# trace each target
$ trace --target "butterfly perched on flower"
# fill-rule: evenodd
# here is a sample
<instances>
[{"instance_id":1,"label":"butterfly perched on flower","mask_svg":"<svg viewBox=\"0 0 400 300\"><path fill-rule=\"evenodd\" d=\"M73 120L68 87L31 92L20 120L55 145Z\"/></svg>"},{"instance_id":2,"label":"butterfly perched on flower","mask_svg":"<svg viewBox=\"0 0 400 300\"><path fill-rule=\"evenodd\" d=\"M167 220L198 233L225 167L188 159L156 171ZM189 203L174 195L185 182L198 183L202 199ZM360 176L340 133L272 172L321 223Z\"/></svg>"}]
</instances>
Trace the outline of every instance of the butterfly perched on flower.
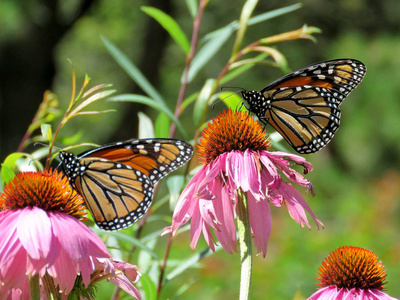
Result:
<instances>
[{"instance_id":1,"label":"butterfly perched on flower","mask_svg":"<svg viewBox=\"0 0 400 300\"><path fill-rule=\"evenodd\" d=\"M248 110L256 115L262 123L272 125L296 151L303 154L314 153L328 144L339 127L341 112L339 106L352 90L356 88L365 76L366 66L358 60L350 59L338 59L316 63L287 75L275 81L260 91L242 91L242 97L246 101L245 105Z\"/></svg>"},{"instance_id":2,"label":"butterfly perched on flower","mask_svg":"<svg viewBox=\"0 0 400 300\"><path fill-rule=\"evenodd\" d=\"M109 144L88 151L76 156L70 152L60 151L59 156L62 163L64 172L73 188L82 196L97 225L103 230L117 230L125 228L131 225L146 213L152 201L154 185L163 177L167 175L190 160L193 154L193 149L191 145L183 141L172 139L134 139L126 141Z\"/></svg>"}]
</instances>

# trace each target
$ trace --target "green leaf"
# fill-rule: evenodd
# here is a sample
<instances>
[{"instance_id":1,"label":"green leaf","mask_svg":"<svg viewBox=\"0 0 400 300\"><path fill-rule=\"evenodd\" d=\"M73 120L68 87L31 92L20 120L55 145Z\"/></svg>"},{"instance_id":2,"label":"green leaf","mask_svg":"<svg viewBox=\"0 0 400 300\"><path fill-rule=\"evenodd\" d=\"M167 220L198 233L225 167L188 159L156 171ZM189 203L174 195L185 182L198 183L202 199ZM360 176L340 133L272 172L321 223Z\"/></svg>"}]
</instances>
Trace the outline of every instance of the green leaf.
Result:
<instances>
[{"instance_id":1,"label":"green leaf","mask_svg":"<svg viewBox=\"0 0 400 300\"><path fill-rule=\"evenodd\" d=\"M295 4L277 9L267 12L261 14L253 17L248 21L248 25L252 25L280 16L291 12L301 8L303 6L302 3L297 3Z\"/></svg>"},{"instance_id":2,"label":"green leaf","mask_svg":"<svg viewBox=\"0 0 400 300\"><path fill-rule=\"evenodd\" d=\"M158 92L150 83L135 65L130 61L126 55L107 39L105 37L101 37L106 47L110 54L127 74L132 78L134 82L136 82L147 95L152 98L159 103L161 103L166 107L165 101L162 97Z\"/></svg>"},{"instance_id":3,"label":"green leaf","mask_svg":"<svg viewBox=\"0 0 400 300\"><path fill-rule=\"evenodd\" d=\"M170 196L170 202L169 200L170 209L172 212L175 207L181 191L184 181L184 176L182 175L175 175L171 176L168 176L167 181L167 185Z\"/></svg>"},{"instance_id":4,"label":"green leaf","mask_svg":"<svg viewBox=\"0 0 400 300\"><path fill-rule=\"evenodd\" d=\"M33 164L34 162L36 166L39 170L43 170L43 166L38 162L36 158L31 155L27 153L20 152L16 152L7 156L3 163L1 165L1 169L0 173L3 180L4 185L5 184L11 179L15 176L15 174L14 170L18 170L18 166L17 161L22 158L25 157L29 159Z\"/></svg>"},{"instance_id":5,"label":"green leaf","mask_svg":"<svg viewBox=\"0 0 400 300\"><path fill-rule=\"evenodd\" d=\"M18 159L22 158L23 157L28 157L32 158L33 161L35 159L29 155L29 154L21 152L16 152L7 156L2 165L3 165L11 169L15 169L18 167L16 163Z\"/></svg>"},{"instance_id":6,"label":"green leaf","mask_svg":"<svg viewBox=\"0 0 400 300\"><path fill-rule=\"evenodd\" d=\"M212 94L215 90L216 79L208 79L204 85L195 103L194 108L193 117L195 126L198 127L206 111L209 99L210 99Z\"/></svg>"},{"instance_id":7,"label":"green leaf","mask_svg":"<svg viewBox=\"0 0 400 300\"><path fill-rule=\"evenodd\" d=\"M191 82L198 73L213 56L218 52L228 39L231 35L233 31L229 26L220 30L206 43L204 45L197 53L193 59L190 68L188 75L188 82Z\"/></svg>"},{"instance_id":8,"label":"green leaf","mask_svg":"<svg viewBox=\"0 0 400 300\"><path fill-rule=\"evenodd\" d=\"M182 110L184 110L192 103L196 100L199 94L199 92L196 92L192 94L184 99L181 106Z\"/></svg>"},{"instance_id":9,"label":"green leaf","mask_svg":"<svg viewBox=\"0 0 400 300\"><path fill-rule=\"evenodd\" d=\"M190 288L190 286L198 280L198 278L186 278L184 284L177 290L176 291L173 298L171 299L181 299L183 294Z\"/></svg>"},{"instance_id":10,"label":"green leaf","mask_svg":"<svg viewBox=\"0 0 400 300\"><path fill-rule=\"evenodd\" d=\"M298 3L293 5L281 8L271 11L263 13L259 15L252 17L248 22L248 26L260 23L282 15L285 14L289 13L302 7L302 3ZM239 22L236 20L221 28L207 34L203 39L205 41L212 39L216 35L218 35L220 31L226 29L224 28L228 28L233 32L239 28Z\"/></svg>"},{"instance_id":11,"label":"green leaf","mask_svg":"<svg viewBox=\"0 0 400 300\"><path fill-rule=\"evenodd\" d=\"M4 185L16 176L15 172L10 168L7 166L3 164L1 164L1 170L0 175L1 173L2 182Z\"/></svg>"},{"instance_id":12,"label":"green leaf","mask_svg":"<svg viewBox=\"0 0 400 300\"><path fill-rule=\"evenodd\" d=\"M167 138L169 136L170 120L166 113L164 113L160 112L155 122L155 136L163 138Z\"/></svg>"},{"instance_id":13,"label":"green leaf","mask_svg":"<svg viewBox=\"0 0 400 300\"><path fill-rule=\"evenodd\" d=\"M242 103L242 97L238 94L234 92L223 92L219 93L219 99L220 99L225 103L227 107L235 111L239 109L239 107L241 111L247 111L247 110Z\"/></svg>"},{"instance_id":14,"label":"green leaf","mask_svg":"<svg viewBox=\"0 0 400 300\"><path fill-rule=\"evenodd\" d=\"M42 137L43 137L45 141L50 141L52 138L52 129L50 124L43 124L41 125L41 129Z\"/></svg>"},{"instance_id":15,"label":"green leaf","mask_svg":"<svg viewBox=\"0 0 400 300\"><path fill-rule=\"evenodd\" d=\"M166 280L171 280L183 272L199 262L202 259L214 253L209 248L205 248L188 259L182 262L166 276ZM221 247L222 246L217 246L215 250L218 251Z\"/></svg>"},{"instance_id":16,"label":"green leaf","mask_svg":"<svg viewBox=\"0 0 400 300\"><path fill-rule=\"evenodd\" d=\"M236 20L223 27L208 34L204 37L203 41L205 43L195 56L192 61L188 76L188 82L192 81L198 73L211 58L219 51L229 38L235 30L236 31L239 27L239 22ZM248 26L253 25L279 16L293 11L298 9L303 5L297 4L278 9L258 15L253 17L248 20Z\"/></svg>"},{"instance_id":17,"label":"green leaf","mask_svg":"<svg viewBox=\"0 0 400 300\"><path fill-rule=\"evenodd\" d=\"M71 136L67 136L62 138L62 144L65 145L72 145L77 143L83 135L84 132L82 130L75 133L75 134Z\"/></svg>"},{"instance_id":18,"label":"green leaf","mask_svg":"<svg viewBox=\"0 0 400 300\"><path fill-rule=\"evenodd\" d=\"M107 235L112 236L119 240L127 242L140 249L145 251L155 259L155 260L159 260L159 258L157 254L151 249L145 245L140 241L132 236L121 231L111 231L106 233ZM95 227L96 228L91 228L96 234L105 235L104 231L99 229Z\"/></svg>"},{"instance_id":19,"label":"green leaf","mask_svg":"<svg viewBox=\"0 0 400 300\"><path fill-rule=\"evenodd\" d=\"M243 41L244 36L248 26L248 22L258 2L258 0L247 0L243 6L241 13L239 22L239 26L234 44L233 48L232 57L233 57L239 52L239 48L240 48Z\"/></svg>"},{"instance_id":20,"label":"green leaf","mask_svg":"<svg viewBox=\"0 0 400 300\"><path fill-rule=\"evenodd\" d=\"M139 135L138 135L140 139L149 138L154 138L154 128L153 124L151 120L148 116L141 112L138 113L139 123Z\"/></svg>"},{"instance_id":21,"label":"green leaf","mask_svg":"<svg viewBox=\"0 0 400 300\"><path fill-rule=\"evenodd\" d=\"M190 44L185 34L180 27L176 21L171 17L162 11L154 7L142 6L141 9L144 12L155 19L170 35L175 41L185 54L187 56L190 51Z\"/></svg>"},{"instance_id":22,"label":"green leaf","mask_svg":"<svg viewBox=\"0 0 400 300\"><path fill-rule=\"evenodd\" d=\"M144 298L147 300L156 300L157 298L157 290L156 285L153 281L150 276L144 273L140 278L140 283L145 296Z\"/></svg>"},{"instance_id":23,"label":"green leaf","mask_svg":"<svg viewBox=\"0 0 400 300\"><path fill-rule=\"evenodd\" d=\"M198 1L196 0L186 0L186 4L191 15L193 19L195 19L197 15L198 9Z\"/></svg>"},{"instance_id":24,"label":"green leaf","mask_svg":"<svg viewBox=\"0 0 400 300\"><path fill-rule=\"evenodd\" d=\"M178 128L187 140L188 136L185 130L180 122L169 109L164 103L157 103L155 100L145 96L136 94L124 94L122 95L121 95L109 98L110 101L116 101L131 102L145 104L157 110L158 111L163 112L176 124Z\"/></svg>"},{"instance_id":25,"label":"green leaf","mask_svg":"<svg viewBox=\"0 0 400 300\"><path fill-rule=\"evenodd\" d=\"M98 92L87 99L85 100L74 109L70 114L71 118L75 115L80 114L85 114L85 112L82 112L82 110L93 103L102 99L106 98L112 94L115 93L115 90L106 90Z\"/></svg>"}]
</instances>

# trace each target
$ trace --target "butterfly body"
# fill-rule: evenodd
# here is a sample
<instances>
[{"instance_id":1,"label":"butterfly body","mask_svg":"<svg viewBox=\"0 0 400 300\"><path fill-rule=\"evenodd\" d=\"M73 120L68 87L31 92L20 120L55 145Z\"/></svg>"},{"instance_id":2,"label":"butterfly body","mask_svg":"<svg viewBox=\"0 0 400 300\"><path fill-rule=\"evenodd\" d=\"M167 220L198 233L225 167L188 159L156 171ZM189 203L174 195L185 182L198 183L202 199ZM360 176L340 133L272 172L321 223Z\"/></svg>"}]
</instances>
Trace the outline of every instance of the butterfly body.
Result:
<instances>
[{"instance_id":1,"label":"butterfly body","mask_svg":"<svg viewBox=\"0 0 400 300\"><path fill-rule=\"evenodd\" d=\"M272 125L298 153L313 153L319 150L329 142L339 127L341 114L339 106L352 90L357 87L365 75L366 69L365 65L356 60L348 59L342 59L323 62L312 65L287 75L275 81L260 91L243 91L242 95L247 104L248 110L256 114L261 122Z\"/></svg>"},{"instance_id":2,"label":"butterfly body","mask_svg":"<svg viewBox=\"0 0 400 300\"><path fill-rule=\"evenodd\" d=\"M107 230L119 230L131 225L145 214L152 201L154 186L160 179L190 160L193 153L191 145L179 140L167 139L148 139L144 140L132 140L106 145L83 153L77 156L68 152L60 152L59 156L63 165L64 172L73 188L84 198L87 207L91 212L97 225L101 228Z\"/></svg>"}]
</instances>

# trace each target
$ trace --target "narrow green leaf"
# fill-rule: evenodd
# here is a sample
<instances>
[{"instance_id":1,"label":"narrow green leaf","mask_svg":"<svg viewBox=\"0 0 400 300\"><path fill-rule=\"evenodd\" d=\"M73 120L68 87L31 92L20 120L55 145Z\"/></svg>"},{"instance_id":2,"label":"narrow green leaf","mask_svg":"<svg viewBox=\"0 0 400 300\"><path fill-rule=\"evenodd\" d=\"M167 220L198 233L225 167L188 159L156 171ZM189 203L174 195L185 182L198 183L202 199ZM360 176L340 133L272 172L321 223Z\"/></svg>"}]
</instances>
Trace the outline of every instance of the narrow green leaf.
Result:
<instances>
[{"instance_id":1,"label":"narrow green leaf","mask_svg":"<svg viewBox=\"0 0 400 300\"><path fill-rule=\"evenodd\" d=\"M106 98L112 94L115 93L115 90L106 90L97 93L85 100L73 110L70 114L70 116L72 116L80 112L81 112L81 110L85 108L91 104L102 99Z\"/></svg>"},{"instance_id":2,"label":"narrow green leaf","mask_svg":"<svg viewBox=\"0 0 400 300\"><path fill-rule=\"evenodd\" d=\"M197 15L198 9L198 1L196 0L186 0L186 4L191 15L194 20Z\"/></svg>"},{"instance_id":3,"label":"narrow green leaf","mask_svg":"<svg viewBox=\"0 0 400 300\"><path fill-rule=\"evenodd\" d=\"M0 175L1 173L2 184L4 185L16 176L15 172L10 168L7 166L3 164L1 164L1 168Z\"/></svg>"},{"instance_id":4,"label":"narrow green leaf","mask_svg":"<svg viewBox=\"0 0 400 300\"><path fill-rule=\"evenodd\" d=\"M197 279L193 277L194 278L186 278L186 279L183 285L177 290L176 291L173 298L171 299L181 299L183 294L190 288L190 286L197 281Z\"/></svg>"},{"instance_id":5,"label":"narrow green leaf","mask_svg":"<svg viewBox=\"0 0 400 300\"><path fill-rule=\"evenodd\" d=\"M151 249L145 245L137 239L132 236L121 231L117 232L118 231L111 231L106 233L108 234L106 235L114 236L116 239L127 242L138 248L145 251L152 256L155 260L159 260L159 258L157 254ZM95 233L103 235L105 234L104 231L97 228L91 228Z\"/></svg>"},{"instance_id":6,"label":"narrow green leaf","mask_svg":"<svg viewBox=\"0 0 400 300\"><path fill-rule=\"evenodd\" d=\"M140 280L141 287L143 291L145 296L144 298L147 300L156 300L157 298L157 294L156 285L153 281L150 276L144 273L141 275Z\"/></svg>"},{"instance_id":7,"label":"narrow green leaf","mask_svg":"<svg viewBox=\"0 0 400 300\"><path fill-rule=\"evenodd\" d=\"M141 112L138 113L139 123L139 133L138 135L140 139L149 138L154 138L154 128L153 124L151 120L148 116Z\"/></svg>"},{"instance_id":8,"label":"narrow green leaf","mask_svg":"<svg viewBox=\"0 0 400 300\"><path fill-rule=\"evenodd\" d=\"M71 136L67 136L62 138L62 144L65 145L71 145L76 144L83 135L83 131L82 130L75 133L75 134Z\"/></svg>"},{"instance_id":9,"label":"narrow green leaf","mask_svg":"<svg viewBox=\"0 0 400 300\"><path fill-rule=\"evenodd\" d=\"M182 102L182 107L181 105L182 110L184 110L192 103L196 100L199 94L199 92L196 92L192 94L183 100L185 101Z\"/></svg>"},{"instance_id":10,"label":"narrow green leaf","mask_svg":"<svg viewBox=\"0 0 400 300\"><path fill-rule=\"evenodd\" d=\"M239 22L239 26L234 44L232 53L232 57L233 57L238 53L240 48L243 41L244 36L248 26L248 22L258 2L258 0L247 0L243 6L241 13Z\"/></svg>"},{"instance_id":11,"label":"narrow green leaf","mask_svg":"<svg viewBox=\"0 0 400 300\"><path fill-rule=\"evenodd\" d=\"M195 103L194 108L193 117L194 123L196 127L197 128L201 121L206 111L207 106L212 94L215 90L215 86L216 82L215 79L208 79L204 85Z\"/></svg>"},{"instance_id":12,"label":"narrow green leaf","mask_svg":"<svg viewBox=\"0 0 400 300\"><path fill-rule=\"evenodd\" d=\"M207 42L197 53L193 59L190 68L188 75L188 82L191 82L198 73L213 56L218 52L228 39L231 35L233 31L228 27L222 29Z\"/></svg>"},{"instance_id":13,"label":"narrow green leaf","mask_svg":"<svg viewBox=\"0 0 400 300\"><path fill-rule=\"evenodd\" d=\"M236 110L241 109L239 110L244 111L248 110L242 104L242 98L239 94L232 92L221 92L219 95L219 97L226 105L229 108L236 111Z\"/></svg>"},{"instance_id":14,"label":"narrow green leaf","mask_svg":"<svg viewBox=\"0 0 400 300\"><path fill-rule=\"evenodd\" d=\"M135 65L128 58L125 54L107 39L104 37L102 37L103 42L110 54L127 74L132 78L132 80L138 84L146 94L155 100L159 103L165 104L166 102L158 92L150 83Z\"/></svg>"},{"instance_id":15,"label":"narrow green leaf","mask_svg":"<svg viewBox=\"0 0 400 300\"><path fill-rule=\"evenodd\" d=\"M235 30L236 31L239 27L239 22L236 20L223 27L208 34L204 37L203 42L205 42L204 46L199 50L192 61L188 76L188 82L191 82L208 61L219 51L229 38ZM248 20L248 26L253 25L282 15L293 11L298 9L302 6L300 3L278 9L258 15L253 17Z\"/></svg>"},{"instance_id":16,"label":"narrow green leaf","mask_svg":"<svg viewBox=\"0 0 400 300\"><path fill-rule=\"evenodd\" d=\"M186 270L190 268L195 264L199 262L202 259L214 253L209 248L205 248L188 259L182 262L166 276L166 280L170 280L174 278ZM217 246L215 250L218 251L221 246Z\"/></svg>"},{"instance_id":17,"label":"narrow green leaf","mask_svg":"<svg viewBox=\"0 0 400 300\"><path fill-rule=\"evenodd\" d=\"M25 157L29 159L29 163L32 162L39 170L43 170L43 167L37 159L31 155L27 153L19 152L14 152L16 153L12 153L6 157L4 161L1 165L1 171L0 171L2 179L3 179L3 183L6 183L15 176L15 174L14 170L19 170L18 166L17 161L22 158Z\"/></svg>"},{"instance_id":18,"label":"narrow green leaf","mask_svg":"<svg viewBox=\"0 0 400 300\"><path fill-rule=\"evenodd\" d=\"M185 54L188 55L190 51L190 44L185 34L180 27L176 21L171 17L162 11L154 7L142 6L141 10L156 20L170 35L175 41Z\"/></svg>"},{"instance_id":19,"label":"narrow green leaf","mask_svg":"<svg viewBox=\"0 0 400 300\"><path fill-rule=\"evenodd\" d=\"M167 185L170 197L169 205L172 212L175 207L178 199L179 198L183 183L184 183L184 176L182 175L171 175L173 176L168 176L167 181Z\"/></svg>"},{"instance_id":20,"label":"narrow green leaf","mask_svg":"<svg viewBox=\"0 0 400 300\"><path fill-rule=\"evenodd\" d=\"M16 153L11 153L11 154L7 156L2 165L3 165L11 169L16 169L17 167L17 163L16 165L17 160L23 157L30 157L30 155L26 153L18 152L14 152ZM34 159L33 157L30 158Z\"/></svg>"},{"instance_id":21,"label":"narrow green leaf","mask_svg":"<svg viewBox=\"0 0 400 300\"><path fill-rule=\"evenodd\" d=\"M259 15L252 17L248 22L248 26L252 25L269 20L276 17L286 14L301 8L303 6L302 3L297 3L295 4L277 9L263 13Z\"/></svg>"},{"instance_id":22,"label":"narrow green leaf","mask_svg":"<svg viewBox=\"0 0 400 300\"><path fill-rule=\"evenodd\" d=\"M180 122L169 109L164 103L157 103L155 100L145 96L136 94L124 94L122 95L121 95L109 98L110 101L117 101L128 102L141 103L149 106L157 110L158 111L163 112L168 115L169 118L176 124L178 128L187 140L188 136L185 130Z\"/></svg>"},{"instance_id":23,"label":"narrow green leaf","mask_svg":"<svg viewBox=\"0 0 400 300\"><path fill-rule=\"evenodd\" d=\"M158 116L155 123L155 136L163 138L167 138L169 134L170 123L170 119L166 113L162 113L161 111Z\"/></svg>"},{"instance_id":24,"label":"narrow green leaf","mask_svg":"<svg viewBox=\"0 0 400 300\"><path fill-rule=\"evenodd\" d=\"M285 14L289 13L302 7L302 3L298 3L293 5L292 5L274 10L260 14L249 19L248 24L249 26L263 22L282 15ZM220 31L226 29L224 28L229 28L232 32L238 29L239 27L239 22L236 20L221 28L207 34L203 39L203 41L207 41L211 39L216 35L218 35Z\"/></svg>"},{"instance_id":25,"label":"narrow green leaf","mask_svg":"<svg viewBox=\"0 0 400 300\"><path fill-rule=\"evenodd\" d=\"M52 138L52 129L50 124L42 124L41 127L41 132L42 136L45 141L50 141Z\"/></svg>"}]
</instances>

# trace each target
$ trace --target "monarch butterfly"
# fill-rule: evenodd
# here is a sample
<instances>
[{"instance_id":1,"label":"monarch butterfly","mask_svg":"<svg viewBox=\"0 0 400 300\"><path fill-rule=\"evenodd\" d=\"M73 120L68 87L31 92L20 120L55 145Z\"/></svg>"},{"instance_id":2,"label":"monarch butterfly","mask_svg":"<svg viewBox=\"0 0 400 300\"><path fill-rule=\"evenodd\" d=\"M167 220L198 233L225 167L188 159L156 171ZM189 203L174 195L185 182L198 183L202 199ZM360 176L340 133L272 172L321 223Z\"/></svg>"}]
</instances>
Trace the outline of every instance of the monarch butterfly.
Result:
<instances>
[{"instance_id":1,"label":"monarch butterfly","mask_svg":"<svg viewBox=\"0 0 400 300\"><path fill-rule=\"evenodd\" d=\"M72 153L61 151L59 155L64 171L72 187L82 196L98 227L105 230L117 230L125 228L131 225L146 213L152 201L154 186L160 179L190 160L193 154L193 149L191 145L183 141L171 139L134 139L126 141L109 144L88 151L76 156Z\"/></svg>"},{"instance_id":2,"label":"monarch butterfly","mask_svg":"<svg viewBox=\"0 0 400 300\"><path fill-rule=\"evenodd\" d=\"M366 66L359 61L352 59L338 59L316 63L287 75L275 81L260 91L242 91L242 97L248 103L243 103L249 111L257 115L262 123L272 125L296 151L303 154L314 153L328 144L333 137L339 126L341 113L339 106L349 93L359 85L366 73Z\"/></svg>"}]
</instances>

